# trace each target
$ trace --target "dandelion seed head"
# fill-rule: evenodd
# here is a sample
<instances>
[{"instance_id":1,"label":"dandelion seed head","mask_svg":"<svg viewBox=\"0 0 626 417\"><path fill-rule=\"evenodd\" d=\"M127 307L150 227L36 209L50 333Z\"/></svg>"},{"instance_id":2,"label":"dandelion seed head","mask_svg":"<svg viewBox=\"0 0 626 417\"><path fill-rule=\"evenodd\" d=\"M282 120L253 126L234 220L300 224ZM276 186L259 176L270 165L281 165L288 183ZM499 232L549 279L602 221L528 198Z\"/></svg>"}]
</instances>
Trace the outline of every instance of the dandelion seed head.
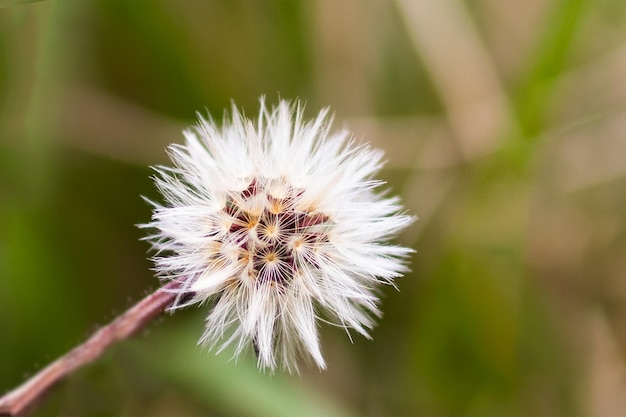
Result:
<instances>
[{"instance_id":1,"label":"dandelion seed head","mask_svg":"<svg viewBox=\"0 0 626 417\"><path fill-rule=\"evenodd\" d=\"M367 337L376 317L380 315L375 289L381 284L390 284L406 270L405 260L411 250L387 242L414 219L405 214L397 198L389 197L376 190L382 183L373 178L381 166L381 152L355 142L347 132L330 133L327 111L322 111L313 121L303 122L301 105L284 101L268 109L263 100L257 120L248 119L234 107L220 128L213 120L201 118L197 127L185 131L185 145L170 145L169 152L175 167L157 167L154 181L164 198L165 204L154 203L153 220L144 226L155 232L147 238L156 250L155 267L162 280L179 282L176 308L195 303L210 305L201 342L219 351L232 344L236 355L251 347L256 351L259 367L274 369L278 366L297 372L300 357L311 359L322 369L325 365L319 344L317 327L321 317L346 329L353 329Z\"/></svg>"}]
</instances>

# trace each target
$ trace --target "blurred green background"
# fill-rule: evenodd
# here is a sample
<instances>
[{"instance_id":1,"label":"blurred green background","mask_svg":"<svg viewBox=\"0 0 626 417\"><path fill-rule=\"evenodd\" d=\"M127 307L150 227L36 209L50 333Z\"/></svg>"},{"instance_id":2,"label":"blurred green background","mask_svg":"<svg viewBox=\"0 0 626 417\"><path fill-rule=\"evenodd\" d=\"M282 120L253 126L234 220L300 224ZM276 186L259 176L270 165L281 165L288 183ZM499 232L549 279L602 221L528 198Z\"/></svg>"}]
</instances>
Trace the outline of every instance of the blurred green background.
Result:
<instances>
[{"instance_id":1,"label":"blurred green background","mask_svg":"<svg viewBox=\"0 0 626 417\"><path fill-rule=\"evenodd\" d=\"M137 224L148 221L151 209L138 196L157 198L147 166L167 162L164 146L182 141L181 128L194 123L196 110L219 118L233 99L250 115L256 114L259 96L305 99L309 117L322 107L333 107L336 128L347 127L386 152L388 163L381 175L420 220L397 240L415 248L412 272L382 294L383 317L369 342L356 335L352 344L340 329L321 328L328 371L306 369L301 376L260 374L249 357L236 363L197 348L205 311L194 308L166 317L58 385L34 411L34 415L199 416L479 416L614 416L626 413L626 2L611 0L482 0L156 1L70 0L37 2L0 0L0 392L6 391L67 350L157 286Z\"/></svg>"}]
</instances>

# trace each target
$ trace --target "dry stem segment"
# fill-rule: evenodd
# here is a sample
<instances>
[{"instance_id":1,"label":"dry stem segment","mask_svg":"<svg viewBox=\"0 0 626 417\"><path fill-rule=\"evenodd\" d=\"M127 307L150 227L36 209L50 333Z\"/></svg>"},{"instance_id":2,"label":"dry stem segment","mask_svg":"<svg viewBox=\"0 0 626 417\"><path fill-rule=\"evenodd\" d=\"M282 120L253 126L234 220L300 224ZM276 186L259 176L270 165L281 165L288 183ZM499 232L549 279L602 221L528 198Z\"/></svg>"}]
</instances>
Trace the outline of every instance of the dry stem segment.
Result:
<instances>
[{"instance_id":1,"label":"dry stem segment","mask_svg":"<svg viewBox=\"0 0 626 417\"><path fill-rule=\"evenodd\" d=\"M145 326L154 318L164 311L175 299L176 293L167 291L180 287L178 282L172 281L158 290L144 298L109 324L101 328L82 344L78 346L43 369L21 385L0 398L0 417L23 415L54 384L79 368L99 358L110 346L119 341L126 339Z\"/></svg>"}]
</instances>

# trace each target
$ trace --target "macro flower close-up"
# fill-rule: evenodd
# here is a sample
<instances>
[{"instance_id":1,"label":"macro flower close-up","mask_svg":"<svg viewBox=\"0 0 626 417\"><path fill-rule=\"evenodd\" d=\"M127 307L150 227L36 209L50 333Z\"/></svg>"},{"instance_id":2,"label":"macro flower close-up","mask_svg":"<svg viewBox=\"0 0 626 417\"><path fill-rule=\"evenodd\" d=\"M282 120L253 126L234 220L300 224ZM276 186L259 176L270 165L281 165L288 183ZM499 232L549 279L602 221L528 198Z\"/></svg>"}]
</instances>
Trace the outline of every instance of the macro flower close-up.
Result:
<instances>
[{"instance_id":1,"label":"macro flower close-up","mask_svg":"<svg viewBox=\"0 0 626 417\"><path fill-rule=\"evenodd\" d=\"M291 1L171 0L130 1L0 0L0 417L129 415L134 416L350 417L407 416L624 416L626 412L626 49L626 1L542 0L515 3L492 0Z\"/></svg>"},{"instance_id":2,"label":"macro flower close-up","mask_svg":"<svg viewBox=\"0 0 626 417\"><path fill-rule=\"evenodd\" d=\"M171 145L168 150L175 167L156 167L155 183L165 199L165 204L154 203L153 221L143 226L154 231L147 238L158 252L154 258L157 273L164 282L175 283L167 289L178 294L173 309L193 304L206 304L209 311L201 342L220 351L232 343L236 357L249 347L257 354L259 367L274 369L281 366L290 371L297 371L300 357L311 358L318 367L326 368L318 337L318 321L329 322L347 330L353 329L365 337L379 315L377 289L380 284L390 284L406 270L405 260L412 250L386 242L414 220L403 211L398 198L387 196L374 176L382 166L382 152L358 143L347 131L330 132L328 111L323 109L313 121L303 121L303 106L282 100L277 106L268 108L261 99L260 113L255 120L249 119L234 107L219 128L213 120L200 118L198 126L185 130L185 145Z\"/></svg>"}]
</instances>

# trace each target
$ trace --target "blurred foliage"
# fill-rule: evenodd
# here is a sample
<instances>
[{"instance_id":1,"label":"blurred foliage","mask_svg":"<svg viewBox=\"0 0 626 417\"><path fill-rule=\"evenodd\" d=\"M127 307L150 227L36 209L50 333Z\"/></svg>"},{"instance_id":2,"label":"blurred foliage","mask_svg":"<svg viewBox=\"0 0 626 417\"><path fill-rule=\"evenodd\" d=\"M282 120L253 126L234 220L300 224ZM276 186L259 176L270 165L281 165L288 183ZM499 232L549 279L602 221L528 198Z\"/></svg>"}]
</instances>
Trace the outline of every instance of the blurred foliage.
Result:
<instances>
[{"instance_id":1,"label":"blurred foliage","mask_svg":"<svg viewBox=\"0 0 626 417\"><path fill-rule=\"evenodd\" d=\"M304 99L309 115L328 105L336 112L336 123L386 151L389 164L381 175L420 220L398 239L416 249L411 273L398 281L399 291L383 289L384 316L369 342L357 336L352 344L339 329L321 328L328 371L305 370L301 376L258 374L252 360L229 361L228 354L213 356L194 346L203 326L203 311L194 309L165 317L143 334L116 347L102 359L60 383L34 411L34 415L211 415L240 416L356 415L379 416L448 415L622 415L626 409L626 210L626 83L626 3L609 0L536 0L524 3L498 0L380 1L213 0L209 1L0 0L0 393L11 388L157 286L137 224L149 220L150 210L139 195L157 198L147 166L166 162L165 145L182 140L180 130L193 122L196 110L219 119L232 100L255 115L259 96Z\"/></svg>"}]
</instances>

